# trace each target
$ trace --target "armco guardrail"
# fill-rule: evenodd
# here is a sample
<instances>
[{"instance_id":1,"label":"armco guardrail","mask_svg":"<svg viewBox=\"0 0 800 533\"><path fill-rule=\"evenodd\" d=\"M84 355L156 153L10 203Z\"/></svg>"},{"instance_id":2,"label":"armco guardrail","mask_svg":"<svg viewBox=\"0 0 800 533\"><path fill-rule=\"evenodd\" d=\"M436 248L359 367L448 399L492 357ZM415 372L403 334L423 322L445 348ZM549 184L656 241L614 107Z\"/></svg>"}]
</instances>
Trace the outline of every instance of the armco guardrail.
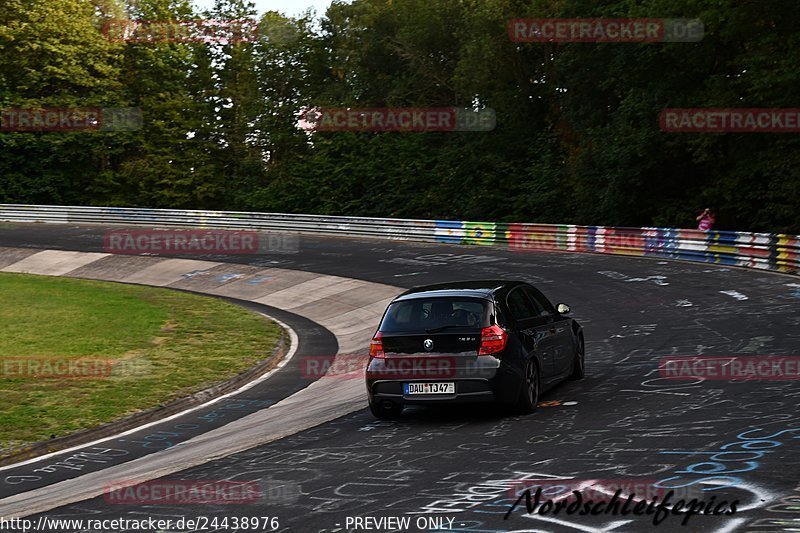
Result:
<instances>
[{"instance_id":1,"label":"armco guardrail","mask_svg":"<svg viewBox=\"0 0 800 533\"><path fill-rule=\"evenodd\" d=\"M421 220L236 212L101 207L13 205L0 205L0 221L84 224L88 223L115 226L181 227L220 229L238 229L325 234L475 245L499 245L514 251L546 251L600 253L655 257L731 265L797 274L800 269L800 236L778 234L657 228L626 228L595 226L530 224L499 224L486 222Z\"/></svg>"}]
</instances>

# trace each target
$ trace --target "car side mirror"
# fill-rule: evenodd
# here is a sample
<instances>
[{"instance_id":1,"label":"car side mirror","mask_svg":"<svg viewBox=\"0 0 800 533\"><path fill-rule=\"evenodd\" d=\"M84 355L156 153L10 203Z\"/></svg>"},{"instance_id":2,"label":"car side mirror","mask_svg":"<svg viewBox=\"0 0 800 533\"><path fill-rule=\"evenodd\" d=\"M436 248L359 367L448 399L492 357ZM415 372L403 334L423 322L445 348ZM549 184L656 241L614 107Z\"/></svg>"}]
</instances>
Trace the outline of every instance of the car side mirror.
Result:
<instances>
[{"instance_id":1,"label":"car side mirror","mask_svg":"<svg viewBox=\"0 0 800 533\"><path fill-rule=\"evenodd\" d=\"M571 310L570 306L564 303L559 303L557 306L557 312L562 315L566 315L570 313L572 311Z\"/></svg>"}]
</instances>

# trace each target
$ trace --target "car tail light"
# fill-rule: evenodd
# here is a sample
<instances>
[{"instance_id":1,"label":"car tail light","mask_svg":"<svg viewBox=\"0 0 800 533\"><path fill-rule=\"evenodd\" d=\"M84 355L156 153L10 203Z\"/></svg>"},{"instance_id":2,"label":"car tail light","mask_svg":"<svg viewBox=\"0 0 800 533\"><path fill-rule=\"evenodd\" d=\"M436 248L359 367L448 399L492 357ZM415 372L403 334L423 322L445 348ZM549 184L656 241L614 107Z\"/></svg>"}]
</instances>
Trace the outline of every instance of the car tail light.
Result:
<instances>
[{"instance_id":1,"label":"car tail light","mask_svg":"<svg viewBox=\"0 0 800 533\"><path fill-rule=\"evenodd\" d=\"M369 353L371 358L385 358L385 353L383 348L382 339L382 334L379 330L373 338L370 343L370 349Z\"/></svg>"},{"instance_id":2,"label":"car tail light","mask_svg":"<svg viewBox=\"0 0 800 533\"><path fill-rule=\"evenodd\" d=\"M493 325L482 329L481 336L481 342L478 355L491 355L502 351L506 345L508 337L507 332L497 325Z\"/></svg>"}]
</instances>

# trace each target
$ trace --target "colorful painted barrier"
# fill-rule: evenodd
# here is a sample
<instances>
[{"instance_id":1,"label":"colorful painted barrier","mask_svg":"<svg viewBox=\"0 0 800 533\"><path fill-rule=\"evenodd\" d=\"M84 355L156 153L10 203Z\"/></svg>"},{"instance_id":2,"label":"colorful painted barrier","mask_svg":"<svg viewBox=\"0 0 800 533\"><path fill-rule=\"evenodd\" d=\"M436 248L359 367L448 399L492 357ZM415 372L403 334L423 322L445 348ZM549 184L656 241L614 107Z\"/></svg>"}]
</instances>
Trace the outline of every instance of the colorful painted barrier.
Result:
<instances>
[{"instance_id":1,"label":"colorful painted barrier","mask_svg":"<svg viewBox=\"0 0 800 533\"><path fill-rule=\"evenodd\" d=\"M797 274L800 269L800 236L776 234L687 229L657 228L626 228L595 226L526 224L497 224L490 242L482 242L477 244L506 243L509 250L520 252L577 252L640 256L684 260L777 271ZM452 232L447 240L438 241L454 244L475 244L475 237L459 239L457 232ZM467 222L439 221L436 227L466 228L473 223Z\"/></svg>"},{"instance_id":2,"label":"colorful painted barrier","mask_svg":"<svg viewBox=\"0 0 800 533\"><path fill-rule=\"evenodd\" d=\"M9 222L86 223L126 226L146 226L269 231L322 234L429 242L460 245L497 246L516 252L574 252L625 255L694 261L798 274L800 270L800 236L790 235L725 231L644 227L640 228L464 221L396 219L266 213L67 206L0 205L0 220Z\"/></svg>"}]
</instances>

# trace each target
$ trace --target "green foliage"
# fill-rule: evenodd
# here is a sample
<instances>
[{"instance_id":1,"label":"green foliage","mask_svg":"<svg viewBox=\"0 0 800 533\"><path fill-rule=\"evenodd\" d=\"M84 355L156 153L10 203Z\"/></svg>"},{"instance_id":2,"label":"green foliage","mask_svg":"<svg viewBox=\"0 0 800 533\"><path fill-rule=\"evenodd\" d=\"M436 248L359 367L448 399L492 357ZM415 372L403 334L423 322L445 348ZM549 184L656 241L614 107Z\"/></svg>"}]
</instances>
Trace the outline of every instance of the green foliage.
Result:
<instances>
[{"instance_id":1,"label":"green foliage","mask_svg":"<svg viewBox=\"0 0 800 533\"><path fill-rule=\"evenodd\" d=\"M693 226L695 213L707 205L715 208L720 229L799 232L800 144L795 134L734 134L664 133L659 128L659 113L669 107L789 108L798 106L800 33L793 23L793 7L782 0L363 0L334 3L320 20L308 14L294 19L273 11L260 16L257 42L215 43L113 43L102 37L103 21L126 16L162 21L192 18L238 19L256 17L251 1L219 0L208 13L194 13L188 0L94 0L96 8L83 0L6 0L0 19L0 104L4 107L89 105L142 108L144 128L133 132L0 134L0 202L104 204L276 211L358 215L620 225ZM301 113L315 107L445 107L494 108L498 127L489 133L308 133L297 126ZM513 43L508 36L508 21L527 17L700 18L706 27L703 41L693 43Z\"/></svg>"}]
</instances>

